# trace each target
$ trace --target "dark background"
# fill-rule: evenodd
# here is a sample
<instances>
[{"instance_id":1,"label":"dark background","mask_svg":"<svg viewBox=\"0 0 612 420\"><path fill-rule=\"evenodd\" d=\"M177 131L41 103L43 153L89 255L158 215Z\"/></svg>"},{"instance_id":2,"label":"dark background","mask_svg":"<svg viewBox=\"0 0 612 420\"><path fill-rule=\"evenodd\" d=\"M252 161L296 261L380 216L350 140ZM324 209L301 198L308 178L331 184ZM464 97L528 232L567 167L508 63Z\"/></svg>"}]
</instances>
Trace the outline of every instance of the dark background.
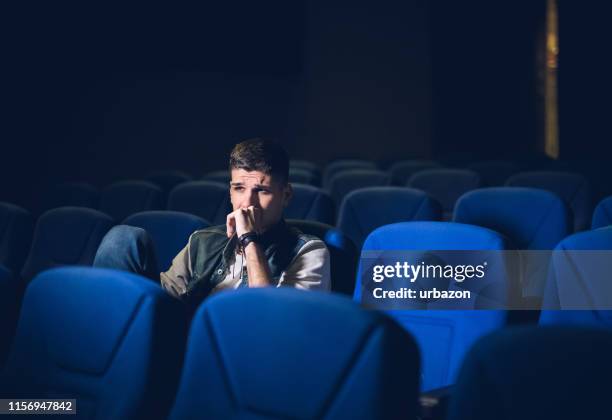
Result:
<instances>
[{"instance_id":1,"label":"dark background","mask_svg":"<svg viewBox=\"0 0 612 420\"><path fill-rule=\"evenodd\" d=\"M238 140L255 136L271 136L284 144L293 158L309 159L322 164L339 157L367 158L383 162L412 158L521 159L543 153L541 105L538 98L536 48L544 24L545 4L543 0L503 2L481 0L462 2L436 0L327 2L298 0L289 2L232 2L226 5L118 5L74 3L32 3L1 7L2 62L2 129L1 200L31 206L48 186L63 181L84 180L100 187L124 178L141 178L154 170L181 169L197 177L210 170L225 168L229 150ZM609 36L606 32L610 6L592 2L573 2L559 1L560 21L559 97L562 159L606 161L610 155L610 115Z\"/></svg>"}]
</instances>

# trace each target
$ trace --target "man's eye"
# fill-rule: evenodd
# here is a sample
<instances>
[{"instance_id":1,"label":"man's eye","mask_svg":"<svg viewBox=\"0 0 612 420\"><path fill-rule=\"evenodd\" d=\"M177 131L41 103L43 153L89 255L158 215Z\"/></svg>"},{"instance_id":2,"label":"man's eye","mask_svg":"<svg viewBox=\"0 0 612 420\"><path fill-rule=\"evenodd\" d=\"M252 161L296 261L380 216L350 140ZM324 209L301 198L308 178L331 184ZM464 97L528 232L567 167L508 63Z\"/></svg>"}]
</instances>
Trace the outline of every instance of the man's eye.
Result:
<instances>
[{"instance_id":1,"label":"man's eye","mask_svg":"<svg viewBox=\"0 0 612 420\"><path fill-rule=\"evenodd\" d=\"M261 189L257 191L259 192L257 193L261 194L266 195L270 194L270 191Z\"/></svg>"},{"instance_id":2,"label":"man's eye","mask_svg":"<svg viewBox=\"0 0 612 420\"><path fill-rule=\"evenodd\" d=\"M235 191L243 191L244 189L244 187L237 186L232 189Z\"/></svg>"}]
</instances>

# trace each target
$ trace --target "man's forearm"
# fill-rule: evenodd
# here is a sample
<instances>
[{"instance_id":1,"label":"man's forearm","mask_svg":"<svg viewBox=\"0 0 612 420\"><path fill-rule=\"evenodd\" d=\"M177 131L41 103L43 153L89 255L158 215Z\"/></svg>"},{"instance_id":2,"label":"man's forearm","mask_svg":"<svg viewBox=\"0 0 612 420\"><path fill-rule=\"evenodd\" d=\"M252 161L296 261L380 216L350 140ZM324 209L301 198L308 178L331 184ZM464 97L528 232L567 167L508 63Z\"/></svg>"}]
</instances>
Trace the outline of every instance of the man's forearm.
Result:
<instances>
[{"instance_id":1,"label":"man's forearm","mask_svg":"<svg viewBox=\"0 0 612 420\"><path fill-rule=\"evenodd\" d=\"M254 242L250 242L246 247L245 252L246 263L248 275L248 281L249 287L263 287L271 285L271 276L267 260L263 251L260 245Z\"/></svg>"}]
</instances>

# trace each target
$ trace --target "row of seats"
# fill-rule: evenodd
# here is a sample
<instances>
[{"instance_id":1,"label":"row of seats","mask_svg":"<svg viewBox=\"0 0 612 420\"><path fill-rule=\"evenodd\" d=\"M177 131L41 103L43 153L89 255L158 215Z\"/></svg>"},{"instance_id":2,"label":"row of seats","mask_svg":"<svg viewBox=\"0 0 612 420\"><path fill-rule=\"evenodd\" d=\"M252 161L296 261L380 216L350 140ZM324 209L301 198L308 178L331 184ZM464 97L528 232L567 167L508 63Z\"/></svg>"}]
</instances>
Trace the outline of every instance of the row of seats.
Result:
<instances>
[{"instance_id":1,"label":"row of seats","mask_svg":"<svg viewBox=\"0 0 612 420\"><path fill-rule=\"evenodd\" d=\"M248 289L215 295L200 306L191 321L186 319L182 306L151 281L132 274L112 270L74 267L45 271L28 286L15 339L0 378L0 394L5 398L76 398L80 418L276 418L418 418L418 397L422 357L427 361L433 346L419 349L413 337L378 311L365 311L345 297L293 289ZM606 396L612 371L607 360L612 349L612 331L564 326L505 328L478 340L459 362L461 369L451 397L448 419L492 419L503 413L510 418L603 418L609 411ZM455 335L471 334L465 330L454 330Z\"/></svg>"}]
</instances>

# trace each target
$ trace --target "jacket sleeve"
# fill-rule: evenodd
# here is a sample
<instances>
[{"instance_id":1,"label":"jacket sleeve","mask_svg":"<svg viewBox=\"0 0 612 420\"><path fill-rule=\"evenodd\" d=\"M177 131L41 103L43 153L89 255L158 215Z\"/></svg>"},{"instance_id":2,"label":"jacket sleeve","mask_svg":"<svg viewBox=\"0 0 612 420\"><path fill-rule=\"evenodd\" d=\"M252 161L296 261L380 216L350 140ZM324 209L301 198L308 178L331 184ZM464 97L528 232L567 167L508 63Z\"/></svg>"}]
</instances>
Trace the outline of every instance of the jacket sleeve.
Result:
<instances>
[{"instance_id":1,"label":"jacket sleeve","mask_svg":"<svg viewBox=\"0 0 612 420\"><path fill-rule=\"evenodd\" d=\"M311 290L323 290L328 291L331 289L330 262L329 252L324 242L320 240L312 240L303 245L289 266L282 274L277 285L282 286L292 286L300 289Z\"/></svg>"},{"instance_id":2,"label":"jacket sleeve","mask_svg":"<svg viewBox=\"0 0 612 420\"><path fill-rule=\"evenodd\" d=\"M165 272L160 273L160 279L162 287L169 293L175 297L180 297L187 292L187 284L192 280L192 272L190 260L190 254L189 250L191 241L177 254L177 255L173 260L170 268Z\"/></svg>"}]
</instances>

